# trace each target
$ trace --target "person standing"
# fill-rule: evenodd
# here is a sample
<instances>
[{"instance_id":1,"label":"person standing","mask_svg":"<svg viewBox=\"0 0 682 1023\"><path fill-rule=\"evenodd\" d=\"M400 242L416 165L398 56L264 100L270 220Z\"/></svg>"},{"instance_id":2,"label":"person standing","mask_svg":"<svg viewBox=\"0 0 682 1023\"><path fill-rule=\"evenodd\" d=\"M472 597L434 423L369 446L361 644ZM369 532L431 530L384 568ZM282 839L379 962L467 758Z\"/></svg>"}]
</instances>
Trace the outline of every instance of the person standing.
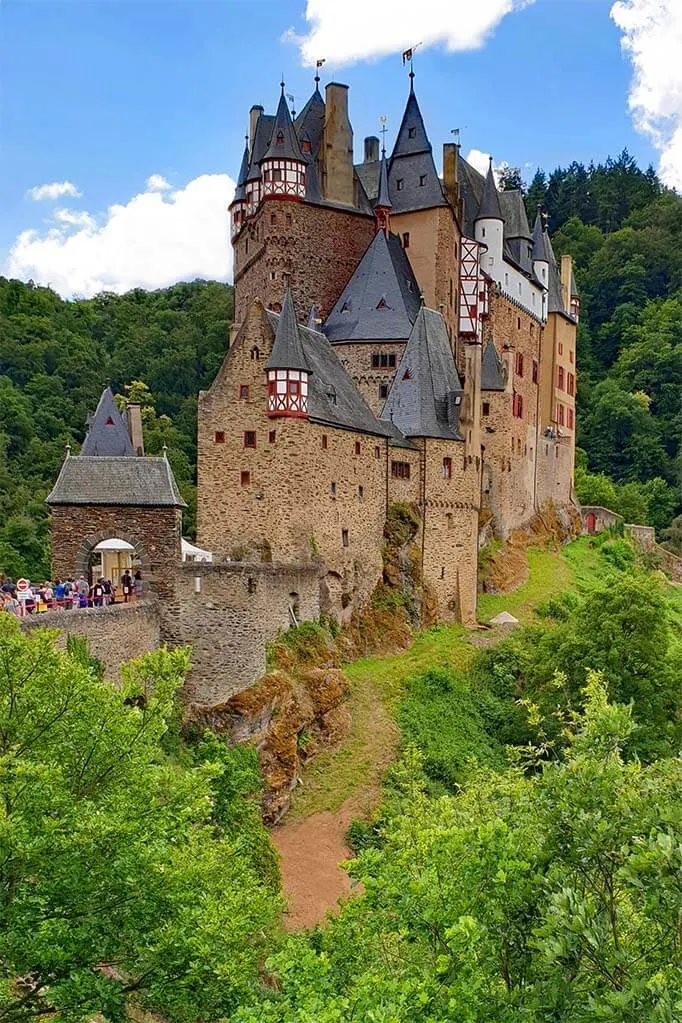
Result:
<instances>
[{"instance_id":1,"label":"person standing","mask_svg":"<svg viewBox=\"0 0 682 1023\"><path fill-rule=\"evenodd\" d=\"M121 578L121 582L123 594L123 598L125 603L129 602L133 589L133 580L128 569L127 568Z\"/></svg>"},{"instance_id":2,"label":"person standing","mask_svg":"<svg viewBox=\"0 0 682 1023\"><path fill-rule=\"evenodd\" d=\"M135 572L134 579L134 589L136 600L142 599L141 598L143 590L143 585L141 572L139 569Z\"/></svg>"}]
</instances>

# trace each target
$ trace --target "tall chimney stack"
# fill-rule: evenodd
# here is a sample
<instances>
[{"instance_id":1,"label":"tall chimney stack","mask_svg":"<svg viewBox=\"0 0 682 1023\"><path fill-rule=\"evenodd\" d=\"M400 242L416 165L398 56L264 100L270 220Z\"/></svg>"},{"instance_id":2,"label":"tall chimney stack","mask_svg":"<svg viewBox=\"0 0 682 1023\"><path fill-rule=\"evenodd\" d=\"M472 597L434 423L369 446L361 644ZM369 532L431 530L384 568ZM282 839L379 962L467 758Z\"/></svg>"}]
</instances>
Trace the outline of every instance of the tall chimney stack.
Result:
<instances>
[{"instance_id":1,"label":"tall chimney stack","mask_svg":"<svg viewBox=\"0 0 682 1023\"><path fill-rule=\"evenodd\" d=\"M252 154L253 150L257 121L264 110L263 106L259 105L253 105L249 112L249 153Z\"/></svg>"},{"instance_id":2,"label":"tall chimney stack","mask_svg":"<svg viewBox=\"0 0 682 1023\"><path fill-rule=\"evenodd\" d=\"M323 185L324 197L329 201L352 206L354 201L353 156L353 134L348 114L348 86L338 83L331 83L326 86L326 112L324 128L324 164Z\"/></svg>"},{"instance_id":3,"label":"tall chimney stack","mask_svg":"<svg viewBox=\"0 0 682 1023\"><path fill-rule=\"evenodd\" d=\"M458 174L458 158L457 145L453 143L447 143L443 145L443 181L446 197L457 214L458 212L459 193Z\"/></svg>"},{"instance_id":4,"label":"tall chimney stack","mask_svg":"<svg viewBox=\"0 0 682 1023\"><path fill-rule=\"evenodd\" d=\"M142 427L141 408L141 404L132 402L127 405L126 412L127 426L132 445L137 455L144 456L144 444Z\"/></svg>"},{"instance_id":5,"label":"tall chimney stack","mask_svg":"<svg viewBox=\"0 0 682 1023\"><path fill-rule=\"evenodd\" d=\"M380 149L380 145L378 137L374 136L369 136L364 139L364 163L375 162L379 161Z\"/></svg>"}]
</instances>

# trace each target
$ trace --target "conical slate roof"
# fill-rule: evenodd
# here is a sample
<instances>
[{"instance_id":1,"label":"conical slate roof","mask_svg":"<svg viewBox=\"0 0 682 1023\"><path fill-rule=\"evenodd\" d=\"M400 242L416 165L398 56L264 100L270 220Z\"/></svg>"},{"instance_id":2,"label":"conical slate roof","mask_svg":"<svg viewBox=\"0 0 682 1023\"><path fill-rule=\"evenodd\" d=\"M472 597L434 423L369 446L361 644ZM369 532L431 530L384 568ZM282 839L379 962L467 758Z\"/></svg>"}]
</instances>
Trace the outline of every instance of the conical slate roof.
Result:
<instances>
[{"instance_id":1,"label":"conical slate roof","mask_svg":"<svg viewBox=\"0 0 682 1023\"><path fill-rule=\"evenodd\" d=\"M310 142L312 151L308 154L302 152L303 158L309 161L317 158L323 135L326 107L317 85L314 91L294 122L294 127L298 138L301 143L305 135Z\"/></svg>"},{"instance_id":2,"label":"conical slate roof","mask_svg":"<svg viewBox=\"0 0 682 1023\"><path fill-rule=\"evenodd\" d=\"M491 339L487 345L482 357L481 370L481 390L488 391L505 391L505 384L503 367L495 346Z\"/></svg>"},{"instance_id":3,"label":"conical slate roof","mask_svg":"<svg viewBox=\"0 0 682 1023\"><path fill-rule=\"evenodd\" d=\"M239 172L237 179L236 187L233 202L242 201L245 197L245 186L249 169L250 161L249 149L247 140L245 147Z\"/></svg>"},{"instance_id":4,"label":"conical slate roof","mask_svg":"<svg viewBox=\"0 0 682 1023\"><path fill-rule=\"evenodd\" d=\"M501 207L499 193L496 186L492 165L492 159L491 157L489 165L482 196L479 208L475 220L490 219L497 219L504 222Z\"/></svg>"},{"instance_id":5,"label":"conical slate roof","mask_svg":"<svg viewBox=\"0 0 682 1023\"><path fill-rule=\"evenodd\" d=\"M439 312L421 307L380 418L391 422L407 437L430 437L463 441L458 425L462 388L455 364L444 318Z\"/></svg>"},{"instance_id":6,"label":"conical slate roof","mask_svg":"<svg viewBox=\"0 0 682 1023\"><path fill-rule=\"evenodd\" d=\"M431 152L431 145L427 135L423 119L412 84L405 109L391 157L391 161L399 156L412 155L423 152Z\"/></svg>"},{"instance_id":7,"label":"conical slate roof","mask_svg":"<svg viewBox=\"0 0 682 1023\"><path fill-rule=\"evenodd\" d=\"M538 207L533 230L532 240L533 244L532 253L532 257L533 261L538 261L551 262L550 258L549 241L547 233L544 228L541 212L539 207Z\"/></svg>"},{"instance_id":8,"label":"conical slate roof","mask_svg":"<svg viewBox=\"0 0 682 1023\"><path fill-rule=\"evenodd\" d=\"M136 452L132 444L126 425L118 409L113 394L108 386L102 393L96 411L87 421L88 431L81 449L81 456L135 456Z\"/></svg>"},{"instance_id":9,"label":"conical slate roof","mask_svg":"<svg viewBox=\"0 0 682 1023\"><path fill-rule=\"evenodd\" d=\"M260 179L260 162L264 155L268 147L272 133L274 122L274 116L267 114L261 112L256 123L250 163L246 179L247 182Z\"/></svg>"},{"instance_id":10,"label":"conical slate roof","mask_svg":"<svg viewBox=\"0 0 682 1023\"><path fill-rule=\"evenodd\" d=\"M282 93L280 97L276 113L269 146L261 160L276 159L287 159L305 162L299 146L291 116L284 92L284 87L282 84ZM276 140L281 136L281 142Z\"/></svg>"},{"instance_id":11,"label":"conical slate roof","mask_svg":"<svg viewBox=\"0 0 682 1023\"><path fill-rule=\"evenodd\" d=\"M388 168L388 183L393 213L400 213L447 205L433 159L432 151L416 96L411 86L405 110Z\"/></svg>"},{"instance_id":12,"label":"conical slate roof","mask_svg":"<svg viewBox=\"0 0 682 1023\"><path fill-rule=\"evenodd\" d=\"M419 288L408 259L397 237L378 230L323 327L326 336L332 343L365 340L407 340L420 307Z\"/></svg>"},{"instance_id":13,"label":"conical slate roof","mask_svg":"<svg viewBox=\"0 0 682 1023\"><path fill-rule=\"evenodd\" d=\"M278 320L273 348L265 369L288 369L312 372L302 349L291 290L287 288L281 313Z\"/></svg>"},{"instance_id":14,"label":"conical slate roof","mask_svg":"<svg viewBox=\"0 0 682 1023\"><path fill-rule=\"evenodd\" d=\"M392 205L389 193L388 178L388 172L386 159L384 151L381 158L379 181L379 189L375 206L386 209L391 209Z\"/></svg>"}]
</instances>

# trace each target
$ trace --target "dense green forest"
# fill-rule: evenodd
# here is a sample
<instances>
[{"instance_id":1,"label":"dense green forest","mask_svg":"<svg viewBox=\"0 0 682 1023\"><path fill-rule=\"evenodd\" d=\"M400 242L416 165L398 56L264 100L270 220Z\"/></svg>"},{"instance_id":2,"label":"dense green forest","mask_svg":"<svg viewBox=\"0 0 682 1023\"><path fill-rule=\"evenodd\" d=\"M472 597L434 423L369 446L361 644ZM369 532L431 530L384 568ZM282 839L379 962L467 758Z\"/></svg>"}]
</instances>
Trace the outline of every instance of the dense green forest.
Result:
<instances>
[{"instance_id":1,"label":"dense green forest","mask_svg":"<svg viewBox=\"0 0 682 1023\"><path fill-rule=\"evenodd\" d=\"M150 1010L169 1023L357 1023L549 1023L676 1023L682 1016L680 905L682 866L682 703L682 604L679 588L667 587L623 536L603 534L594 541L583 538L554 557L573 564L580 586L537 607L535 621L494 646L408 676L394 708L401 745L374 816L351 824L352 877L363 886L337 915L312 931L284 935L276 858L259 815L256 751L195 730L181 734L175 699L189 661L186 650L157 651L125 666L121 686L106 683L80 639L58 654L42 630L26 636L10 616L0 614L0 758L3 792L0 852L0 1014L10 1023L39 1019L124 1021ZM305 623L290 633L304 646L314 632L332 638L331 624ZM431 638L455 636L472 650L458 626L436 626Z\"/></svg>"},{"instance_id":2,"label":"dense green forest","mask_svg":"<svg viewBox=\"0 0 682 1023\"><path fill-rule=\"evenodd\" d=\"M579 468L575 479L579 496L585 503L606 504L630 520L655 525L661 533L672 527L671 542L680 537L680 524L670 525L680 510L682 415L682 199L661 187L653 171L641 172L626 152L617 159L586 168L578 163L547 176L539 170L526 190L530 216L539 202L547 210L555 251L572 253L582 300L578 355L579 384L578 417ZM145 424L148 453L159 453L164 442L189 509L184 532L193 536L197 391L210 383L224 355L232 313L232 288L200 281L150 293L138 289L121 296L109 294L67 303L46 287L0 279L0 567L11 574L46 575L49 561L44 499L59 468L66 442L82 440L86 414L93 410L103 386L108 383L122 396L135 380L147 385ZM518 185L518 173L510 172L503 184Z\"/></svg>"}]
</instances>

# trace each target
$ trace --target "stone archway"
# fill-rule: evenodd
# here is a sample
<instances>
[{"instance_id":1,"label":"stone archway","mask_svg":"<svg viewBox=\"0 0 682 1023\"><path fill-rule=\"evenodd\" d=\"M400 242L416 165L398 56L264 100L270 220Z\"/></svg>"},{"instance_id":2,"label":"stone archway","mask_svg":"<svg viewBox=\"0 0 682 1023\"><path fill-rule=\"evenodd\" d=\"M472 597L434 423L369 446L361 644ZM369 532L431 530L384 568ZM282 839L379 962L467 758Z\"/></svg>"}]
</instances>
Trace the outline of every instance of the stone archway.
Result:
<instances>
[{"instance_id":1,"label":"stone archway","mask_svg":"<svg viewBox=\"0 0 682 1023\"><path fill-rule=\"evenodd\" d=\"M98 544L114 536L118 539L123 540L130 544L134 549L140 564L140 570L144 581L148 581L151 573L151 559L144 543L140 542L139 538L123 530L117 529L109 529L89 534L81 539L75 561L75 573L77 577L83 576L88 579L91 557Z\"/></svg>"}]
</instances>

